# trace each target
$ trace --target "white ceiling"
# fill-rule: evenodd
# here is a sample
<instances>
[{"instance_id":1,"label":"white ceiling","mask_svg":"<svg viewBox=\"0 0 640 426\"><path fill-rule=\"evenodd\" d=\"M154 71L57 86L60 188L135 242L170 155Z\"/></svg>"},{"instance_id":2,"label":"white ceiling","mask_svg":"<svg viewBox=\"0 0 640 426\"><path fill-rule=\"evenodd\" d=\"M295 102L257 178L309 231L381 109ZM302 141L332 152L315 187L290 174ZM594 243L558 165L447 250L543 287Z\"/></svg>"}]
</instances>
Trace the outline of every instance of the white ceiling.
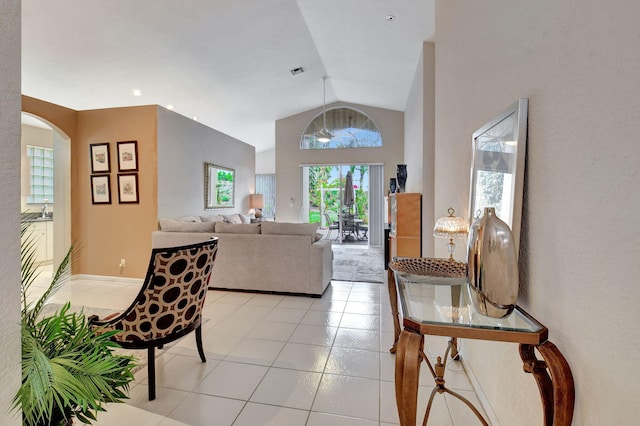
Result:
<instances>
[{"instance_id":1,"label":"white ceiling","mask_svg":"<svg viewBox=\"0 0 640 426\"><path fill-rule=\"evenodd\" d=\"M404 111L423 41L434 41L433 0L58 0L29 0L22 3L22 88L23 94L79 110L150 104L173 105L174 111L253 145L257 152L273 148L275 140L275 120L322 106L322 76L327 74L327 104L339 101ZM291 76L290 69L303 66L305 73ZM133 97L133 89L140 89L143 96ZM396 18L388 22L387 15L392 15Z\"/></svg>"}]
</instances>

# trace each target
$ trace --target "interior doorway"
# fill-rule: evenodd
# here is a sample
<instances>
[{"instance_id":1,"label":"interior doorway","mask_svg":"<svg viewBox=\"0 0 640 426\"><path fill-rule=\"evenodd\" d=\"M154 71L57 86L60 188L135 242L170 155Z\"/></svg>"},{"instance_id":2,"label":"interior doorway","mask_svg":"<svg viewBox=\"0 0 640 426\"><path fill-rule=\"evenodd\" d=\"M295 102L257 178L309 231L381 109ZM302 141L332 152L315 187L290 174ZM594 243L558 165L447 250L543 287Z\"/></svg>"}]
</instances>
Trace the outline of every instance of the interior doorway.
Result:
<instances>
[{"instance_id":1,"label":"interior doorway","mask_svg":"<svg viewBox=\"0 0 640 426\"><path fill-rule=\"evenodd\" d=\"M23 112L21 118L23 128L21 144L22 151L21 160L21 212L41 215L46 212L52 222L47 231L47 245L51 251L46 257L54 268L59 265L71 246L71 198L70 194L71 180L71 169L70 138L56 126L41 118L28 113ZM51 200L47 198L37 199L32 196L31 179L32 172L27 145L40 147L52 150L53 156L53 168L52 172L53 196ZM47 184L52 184L50 179Z\"/></svg>"}]
</instances>

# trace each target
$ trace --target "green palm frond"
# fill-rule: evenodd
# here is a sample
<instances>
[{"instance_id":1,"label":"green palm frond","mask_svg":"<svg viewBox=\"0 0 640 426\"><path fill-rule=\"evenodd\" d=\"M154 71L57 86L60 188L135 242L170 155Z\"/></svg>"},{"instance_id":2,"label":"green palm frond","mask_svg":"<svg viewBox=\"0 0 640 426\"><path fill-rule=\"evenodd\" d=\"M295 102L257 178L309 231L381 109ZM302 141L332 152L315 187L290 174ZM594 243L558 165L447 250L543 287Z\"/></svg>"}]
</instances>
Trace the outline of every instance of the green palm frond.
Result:
<instances>
[{"instance_id":1,"label":"green palm frond","mask_svg":"<svg viewBox=\"0 0 640 426\"><path fill-rule=\"evenodd\" d=\"M28 227L23 225L21 229L22 239L21 253L22 265L21 283L22 293L22 384L13 400L13 408L22 410L23 425L51 424L55 421L76 417L87 425L96 420L96 413L104 410L104 404L110 402L122 402L127 396L135 365L134 357L115 354L112 349L120 347L110 339L117 331L96 334L91 329L83 313L71 312L68 302L51 316L41 317L42 310L48 299L68 280L73 253L71 248L55 272L50 285L35 303L28 303L27 294L38 274L35 258L35 239L28 234Z\"/></svg>"}]
</instances>

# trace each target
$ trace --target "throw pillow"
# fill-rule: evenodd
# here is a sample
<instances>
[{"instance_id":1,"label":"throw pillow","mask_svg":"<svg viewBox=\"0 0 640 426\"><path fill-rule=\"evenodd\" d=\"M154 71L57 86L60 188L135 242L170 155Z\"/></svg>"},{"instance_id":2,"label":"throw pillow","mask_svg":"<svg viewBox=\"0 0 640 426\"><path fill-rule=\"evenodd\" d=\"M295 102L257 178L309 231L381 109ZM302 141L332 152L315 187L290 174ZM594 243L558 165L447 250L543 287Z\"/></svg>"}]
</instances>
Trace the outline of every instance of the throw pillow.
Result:
<instances>
[{"instance_id":1,"label":"throw pillow","mask_svg":"<svg viewBox=\"0 0 640 426\"><path fill-rule=\"evenodd\" d=\"M215 228L215 222L185 222L173 219L159 219L160 226L160 230L168 232L209 232L213 233Z\"/></svg>"},{"instance_id":2,"label":"throw pillow","mask_svg":"<svg viewBox=\"0 0 640 426\"><path fill-rule=\"evenodd\" d=\"M250 224L252 219L256 217L252 214L238 214L238 215L240 218L242 223L245 224Z\"/></svg>"},{"instance_id":3,"label":"throw pillow","mask_svg":"<svg viewBox=\"0 0 640 426\"><path fill-rule=\"evenodd\" d=\"M265 234L297 235L308 235L315 238L316 233L320 223L292 223L280 222L262 221L262 233Z\"/></svg>"},{"instance_id":4,"label":"throw pillow","mask_svg":"<svg viewBox=\"0 0 640 426\"><path fill-rule=\"evenodd\" d=\"M216 233L220 234L224 233L245 234L261 234L260 224L236 224L230 223L220 222L216 224Z\"/></svg>"},{"instance_id":5,"label":"throw pillow","mask_svg":"<svg viewBox=\"0 0 640 426\"><path fill-rule=\"evenodd\" d=\"M200 220L203 222L220 222L224 221L224 217L221 215L215 215L211 216L200 216Z\"/></svg>"},{"instance_id":6,"label":"throw pillow","mask_svg":"<svg viewBox=\"0 0 640 426\"><path fill-rule=\"evenodd\" d=\"M229 215L223 215L224 219L225 222L235 224L241 224L242 222L238 214L233 214Z\"/></svg>"}]
</instances>

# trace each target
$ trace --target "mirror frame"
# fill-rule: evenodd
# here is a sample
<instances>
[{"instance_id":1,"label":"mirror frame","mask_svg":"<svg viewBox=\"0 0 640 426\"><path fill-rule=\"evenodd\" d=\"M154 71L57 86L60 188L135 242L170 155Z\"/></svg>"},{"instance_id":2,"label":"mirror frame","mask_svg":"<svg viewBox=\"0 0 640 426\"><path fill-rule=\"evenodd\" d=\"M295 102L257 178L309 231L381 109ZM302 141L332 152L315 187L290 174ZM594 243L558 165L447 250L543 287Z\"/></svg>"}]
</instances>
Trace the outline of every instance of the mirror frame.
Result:
<instances>
[{"instance_id":1,"label":"mirror frame","mask_svg":"<svg viewBox=\"0 0 640 426\"><path fill-rule=\"evenodd\" d=\"M521 98L497 116L474 132L472 136L472 155L469 202L469 224L482 215L485 207L493 207L489 205L476 205L476 191L478 176L480 171L479 162L481 158L481 137L500 125L504 121L513 115L513 142L515 142L515 155L512 159L510 167L513 167L514 178L512 182L510 194L512 203L509 217L497 216L511 227L517 252L519 247L525 167L525 159L527 139L528 98Z\"/></svg>"},{"instance_id":2,"label":"mirror frame","mask_svg":"<svg viewBox=\"0 0 640 426\"><path fill-rule=\"evenodd\" d=\"M204 164L204 180L205 210L225 208L234 208L235 192L235 169L233 169L206 162ZM228 188L221 188L219 184L217 184L217 177L220 172L226 172L231 174L231 195L229 201L220 201L221 197L228 192Z\"/></svg>"}]
</instances>

